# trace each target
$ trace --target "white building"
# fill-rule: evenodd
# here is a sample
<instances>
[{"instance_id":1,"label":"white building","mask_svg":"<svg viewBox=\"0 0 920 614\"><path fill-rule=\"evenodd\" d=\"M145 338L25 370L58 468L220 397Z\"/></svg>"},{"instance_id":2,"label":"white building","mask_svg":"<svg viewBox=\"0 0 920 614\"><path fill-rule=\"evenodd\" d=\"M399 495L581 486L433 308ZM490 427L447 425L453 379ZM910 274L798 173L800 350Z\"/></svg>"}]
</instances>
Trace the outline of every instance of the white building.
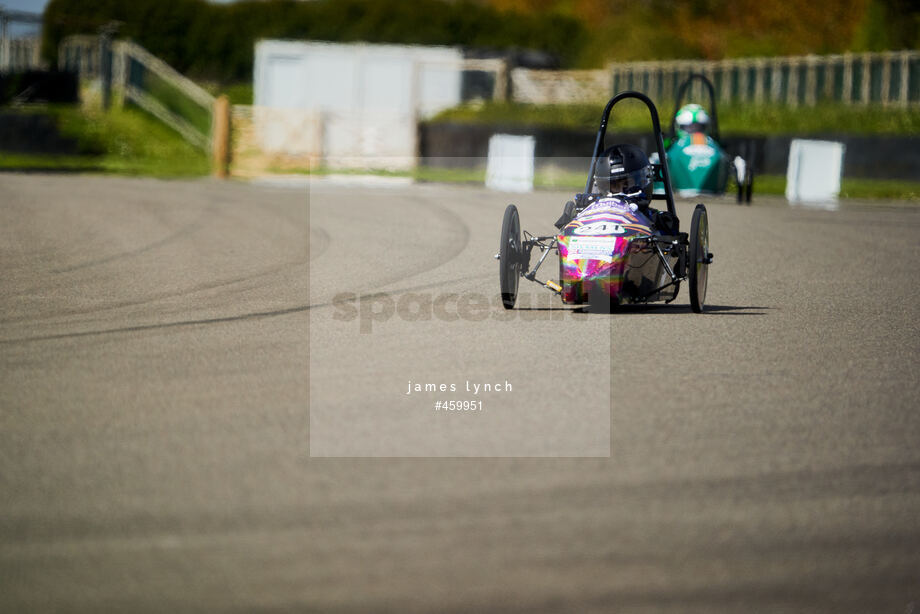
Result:
<instances>
[{"instance_id":1,"label":"white building","mask_svg":"<svg viewBox=\"0 0 920 614\"><path fill-rule=\"evenodd\" d=\"M262 146L266 151L284 154L321 156L324 163L333 167L410 168L416 161L417 118L429 116L460 103L463 65L462 53L456 48L389 45L351 44L266 40L256 43L254 74L254 117Z\"/></svg>"}]
</instances>

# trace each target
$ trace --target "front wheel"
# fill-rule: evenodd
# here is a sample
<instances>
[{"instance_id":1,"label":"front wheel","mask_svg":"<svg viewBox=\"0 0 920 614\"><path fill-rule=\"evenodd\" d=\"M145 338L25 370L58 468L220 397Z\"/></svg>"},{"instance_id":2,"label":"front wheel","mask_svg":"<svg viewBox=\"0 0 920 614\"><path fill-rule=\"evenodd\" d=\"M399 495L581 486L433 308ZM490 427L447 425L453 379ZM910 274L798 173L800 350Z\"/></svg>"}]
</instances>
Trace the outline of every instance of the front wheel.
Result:
<instances>
[{"instance_id":1,"label":"front wheel","mask_svg":"<svg viewBox=\"0 0 920 614\"><path fill-rule=\"evenodd\" d=\"M688 262L689 266L688 277L691 307L695 313L703 313L708 281L708 267L712 259L712 255L709 251L708 228L708 217L705 206L698 203L693 214L689 239Z\"/></svg>"},{"instance_id":2,"label":"front wheel","mask_svg":"<svg viewBox=\"0 0 920 614\"><path fill-rule=\"evenodd\" d=\"M513 309L516 300L522 268L522 257L523 251L518 211L515 205L509 204L505 211L503 219L499 252L500 272L500 284L502 301L505 309Z\"/></svg>"}]
</instances>

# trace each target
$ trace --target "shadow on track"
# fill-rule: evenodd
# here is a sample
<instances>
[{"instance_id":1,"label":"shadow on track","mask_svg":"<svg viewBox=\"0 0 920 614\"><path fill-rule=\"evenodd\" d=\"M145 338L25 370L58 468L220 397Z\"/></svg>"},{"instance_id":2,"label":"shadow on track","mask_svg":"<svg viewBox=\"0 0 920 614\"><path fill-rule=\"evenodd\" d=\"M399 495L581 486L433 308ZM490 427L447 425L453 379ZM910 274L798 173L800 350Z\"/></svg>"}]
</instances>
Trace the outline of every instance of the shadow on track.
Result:
<instances>
[{"instance_id":1,"label":"shadow on track","mask_svg":"<svg viewBox=\"0 0 920 614\"><path fill-rule=\"evenodd\" d=\"M608 315L655 314L688 314L692 313L688 305L631 305L612 307L605 305L592 305L588 304L579 306L571 305L528 307L530 306L516 306L513 311L554 311L569 312L581 314ZM706 305L703 315L709 314L728 315L764 315L773 307L751 306Z\"/></svg>"},{"instance_id":2,"label":"shadow on track","mask_svg":"<svg viewBox=\"0 0 920 614\"><path fill-rule=\"evenodd\" d=\"M645 314L692 314L689 305L628 305L611 307L607 305L589 305L580 307L577 312L610 315ZM710 314L727 315L764 315L773 307L755 306L706 305L702 315Z\"/></svg>"}]
</instances>

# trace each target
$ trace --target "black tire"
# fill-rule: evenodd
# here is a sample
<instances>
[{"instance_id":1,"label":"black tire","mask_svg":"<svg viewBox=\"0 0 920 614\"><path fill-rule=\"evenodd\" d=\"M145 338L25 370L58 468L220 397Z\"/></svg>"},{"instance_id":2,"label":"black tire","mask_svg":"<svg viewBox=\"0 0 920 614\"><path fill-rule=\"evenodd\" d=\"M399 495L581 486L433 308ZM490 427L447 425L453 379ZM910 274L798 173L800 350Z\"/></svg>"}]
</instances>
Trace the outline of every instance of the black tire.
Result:
<instances>
[{"instance_id":1,"label":"black tire","mask_svg":"<svg viewBox=\"0 0 920 614\"><path fill-rule=\"evenodd\" d=\"M708 281L708 267L711 260L711 255L709 251L708 228L708 217L705 206L701 204L697 204L692 218L689 241L688 266L688 281L690 289L690 300L692 310L696 313L703 313Z\"/></svg>"},{"instance_id":2,"label":"black tire","mask_svg":"<svg viewBox=\"0 0 920 614\"><path fill-rule=\"evenodd\" d=\"M738 205L744 203L750 204L752 195L752 188L753 184L755 148L753 142L747 141L741 145L739 154L745 162L745 169L744 176L739 176L736 169L735 175L737 187L736 201Z\"/></svg>"},{"instance_id":3,"label":"black tire","mask_svg":"<svg viewBox=\"0 0 920 614\"><path fill-rule=\"evenodd\" d=\"M746 185L746 193L745 200L748 205L750 205L752 197L754 177L753 169L751 169L748 174Z\"/></svg>"},{"instance_id":4,"label":"black tire","mask_svg":"<svg viewBox=\"0 0 920 614\"><path fill-rule=\"evenodd\" d=\"M754 168L755 168L756 149L752 144L750 149L749 156L748 173L746 191L746 202L750 205L752 199L754 178L755 174Z\"/></svg>"},{"instance_id":5,"label":"black tire","mask_svg":"<svg viewBox=\"0 0 920 614\"><path fill-rule=\"evenodd\" d=\"M499 256L500 268L500 284L502 301L505 309L513 309L516 300L522 269L522 246L520 225L518 212L515 205L509 204L505 211L502 226Z\"/></svg>"},{"instance_id":6,"label":"black tire","mask_svg":"<svg viewBox=\"0 0 920 614\"><path fill-rule=\"evenodd\" d=\"M747 165L745 165L745 171L744 176L740 175L733 159L732 164L737 191L736 196L736 204L742 204L744 196L745 186L747 172ZM740 154L743 160L744 158L743 154L746 154L747 149L746 145L742 145L739 156Z\"/></svg>"}]
</instances>

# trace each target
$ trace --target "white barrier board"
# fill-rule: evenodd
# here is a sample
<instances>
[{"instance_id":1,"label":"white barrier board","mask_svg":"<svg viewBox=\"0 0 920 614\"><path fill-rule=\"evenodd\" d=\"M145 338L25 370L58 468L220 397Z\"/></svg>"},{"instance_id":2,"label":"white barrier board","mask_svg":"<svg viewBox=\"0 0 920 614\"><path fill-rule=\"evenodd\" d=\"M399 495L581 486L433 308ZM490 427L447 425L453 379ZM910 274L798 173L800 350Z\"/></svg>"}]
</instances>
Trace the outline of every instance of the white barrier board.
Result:
<instances>
[{"instance_id":1,"label":"white barrier board","mask_svg":"<svg viewBox=\"0 0 920 614\"><path fill-rule=\"evenodd\" d=\"M489 144L485 186L490 189L511 192L528 192L533 191L535 138L531 136L520 136L497 134L490 138Z\"/></svg>"},{"instance_id":2,"label":"white barrier board","mask_svg":"<svg viewBox=\"0 0 920 614\"><path fill-rule=\"evenodd\" d=\"M786 198L791 202L832 202L837 200L840 190L845 146L840 142L796 139L791 142L787 169Z\"/></svg>"}]
</instances>

